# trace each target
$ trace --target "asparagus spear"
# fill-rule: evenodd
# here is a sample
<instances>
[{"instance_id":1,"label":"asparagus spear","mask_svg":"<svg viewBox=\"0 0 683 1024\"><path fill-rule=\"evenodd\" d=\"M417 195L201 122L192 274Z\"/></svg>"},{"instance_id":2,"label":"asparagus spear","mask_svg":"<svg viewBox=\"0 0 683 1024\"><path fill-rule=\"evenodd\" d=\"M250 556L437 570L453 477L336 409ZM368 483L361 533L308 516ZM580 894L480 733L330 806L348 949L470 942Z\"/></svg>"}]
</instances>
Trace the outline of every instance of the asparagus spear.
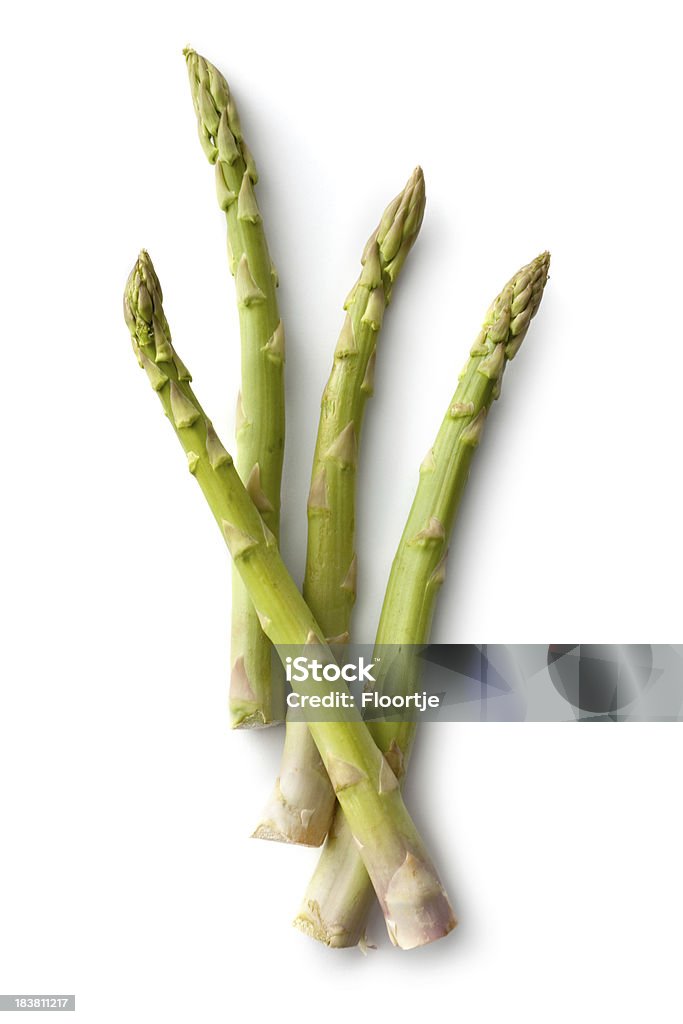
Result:
<instances>
[{"instance_id":1,"label":"asparagus spear","mask_svg":"<svg viewBox=\"0 0 683 1024\"><path fill-rule=\"evenodd\" d=\"M244 141L235 104L226 80L213 65L189 48L184 51L201 144L210 162L215 165L217 201L226 214L229 265L235 281L240 324L242 379L237 409L236 452L238 473L271 532L277 539L279 531L280 491L284 443L284 334L276 297L277 278L269 253L260 213L253 190L258 178L252 157ZM233 571L230 707L233 728L263 726L283 718L283 681L279 670L273 671L271 646L264 635L257 616L238 573Z\"/></svg>"},{"instance_id":2,"label":"asparagus spear","mask_svg":"<svg viewBox=\"0 0 683 1024\"><path fill-rule=\"evenodd\" d=\"M401 193L392 200L366 245L361 260L363 270L345 302L346 315L335 351L331 374L323 393L308 503L308 543L303 595L331 644L346 644L356 589L355 517L357 452L366 400L372 393L377 340L385 308L391 297L392 288L420 229L425 205L424 177L418 166ZM318 846L324 841L334 814L335 796L306 723L288 720L279 777L254 837Z\"/></svg>"},{"instance_id":3,"label":"asparagus spear","mask_svg":"<svg viewBox=\"0 0 683 1024\"><path fill-rule=\"evenodd\" d=\"M273 536L240 479L236 469L189 385L190 375L174 351L162 304L162 291L148 254L142 252L128 279L124 299L124 312L136 353L186 453L189 468L202 489L268 637L275 645L315 645L316 655L324 661L333 661L322 631L284 565ZM445 935L456 925L449 901L418 833L404 805L397 779L356 710L349 709L345 721L308 723L310 729L377 894L393 941L404 949L422 945ZM344 685L320 682L315 690L321 697L349 694ZM301 697L309 692L304 684L294 684Z\"/></svg>"},{"instance_id":4,"label":"asparagus spear","mask_svg":"<svg viewBox=\"0 0 683 1024\"><path fill-rule=\"evenodd\" d=\"M550 254L544 253L517 272L490 307L434 443L422 465L417 490L392 567L376 637L375 657L381 655L376 673L378 687L393 667L384 645L397 645L393 652L400 658L401 646L427 644L437 595L444 578L448 543L468 475L473 453L478 444L489 408L499 393L505 363L514 357L539 306L547 278ZM354 946L360 941L372 899L372 888L343 814L337 811L330 834L295 923L298 928L331 947ZM372 723L369 730L400 782L404 777L415 732L414 722L378 721ZM402 670L416 671L416 659L408 659Z\"/></svg>"}]
</instances>

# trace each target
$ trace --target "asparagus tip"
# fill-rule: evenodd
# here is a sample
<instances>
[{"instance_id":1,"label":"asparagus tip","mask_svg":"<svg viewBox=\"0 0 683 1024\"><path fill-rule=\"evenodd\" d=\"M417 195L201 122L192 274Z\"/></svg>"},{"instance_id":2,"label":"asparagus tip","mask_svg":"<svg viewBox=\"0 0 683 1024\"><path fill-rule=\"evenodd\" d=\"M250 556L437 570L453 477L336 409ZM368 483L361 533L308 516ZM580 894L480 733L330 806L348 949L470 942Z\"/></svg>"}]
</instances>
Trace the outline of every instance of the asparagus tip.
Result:
<instances>
[{"instance_id":1,"label":"asparagus tip","mask_svg":"<svg viewBox=\"0 0 683 1024\"><path fill-rule=\"evenodd\" d=\"M417 237L422 223L426 201L424 175L422 168L418 165L411 174L403 189L386 208L376 232L369 241L364 257L368 254L370 244L377 242L389 279L393 283Z\"/></svg>"},{"instance_id":2,"label":"asparagus tip","mask_svg":"<svg viewBox=\"0 0 683 1024\"><path fill-rule=\"evenodd\" d=\"M143 348L150 346L149 353L154 363L165 362L173 362L174 356L170 333L163 311L163 296L160 283L147 250L142 248L125 283L123 307L124 317L130 333L140 366L145 365L139 354Z\"/></svg>"}]
</instances>

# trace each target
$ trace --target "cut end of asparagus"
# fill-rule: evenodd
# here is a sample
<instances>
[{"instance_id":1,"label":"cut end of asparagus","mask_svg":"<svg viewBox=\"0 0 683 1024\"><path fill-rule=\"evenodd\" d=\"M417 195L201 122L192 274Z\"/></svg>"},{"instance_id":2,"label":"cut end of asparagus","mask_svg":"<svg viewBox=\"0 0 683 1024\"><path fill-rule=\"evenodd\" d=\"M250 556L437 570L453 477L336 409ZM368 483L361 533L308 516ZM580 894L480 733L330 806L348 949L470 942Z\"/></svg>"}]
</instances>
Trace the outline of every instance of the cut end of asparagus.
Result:
<instances>
[{"instance_id":1,"label":"cut end of asparagus","mask_svg":"<svg viewBox=\"0 0 683 1024\"><path fill-rule=\"evenodd\" d=\"M315 848L319 848L324 840L324 835L318 839L318 832L311 833L305 828L295 825L290 826L288 830L279 830L266 821L259 824L252 834L251 838L280 843Z\"/></svg>"},{"instance_id":2,"label":"cut end of asparagus","mask_svg":"<svg viewBox=\"0 0 683 1024\"><path fill-rule=\"evenodd\" d=\"M235 661L232 667L231 674L229 702L232 729L259 729L266 728L279 724L280 719L267 717L263 706L258 700L252 688L245 668L244 657L240 656Z\"/></svg>"},{"instance_id":3,"label":"cut end of asparagus","mask_svg":"<svg viewBox=\"0 0 683 1024\"><path fill-rule=\"evenodd\" d=\"M240 705L230 701L231 728L242 730L255 730L268 729L281 724L282 719L272 720L267 720L262 709L253 705Z\"/></svg>"},{"instance_id":4,"label":"cut end of asparagus","mask_svg":"<svg viewBox=\"0 0 683 1024\"><path fill-rule=\"evenodd\" d=\"M449 934L456 927L457 922L445 892L431 866L408 852L404 861L390 881L384 897L387 928L392 942L401 949L409 949L430 943Z\"/></svg>"},{"instance_id":5,"label":"cut end of asparagus","mask_svg":"<svg viewBox=\"0 0 683 1024\"><path fill-rule=\"evenodd\" d=\"M334 797L321 765L319 771L314 768L303 770L299 768L282 775L277 781L268 804L258 825L251 837L271 841L315 847L321 846L326 836L334 804ZM302 794L310 806L302 807Z\"/></svg>"},{"instance_id":6,"label":"cut end of asparagus","mask_svg":"<svg viewBox=\"0 0 683 1024\"><path fill-rule=\"evenodd\" d=\"M351 936L344 927L324 920L322 916L319 904L313 900L309 900L299 913L292 923L295 928L317 941L322 943L329 948L348 948L357 945L359 940L355 936Z\"/></svg>"}]
</instances>

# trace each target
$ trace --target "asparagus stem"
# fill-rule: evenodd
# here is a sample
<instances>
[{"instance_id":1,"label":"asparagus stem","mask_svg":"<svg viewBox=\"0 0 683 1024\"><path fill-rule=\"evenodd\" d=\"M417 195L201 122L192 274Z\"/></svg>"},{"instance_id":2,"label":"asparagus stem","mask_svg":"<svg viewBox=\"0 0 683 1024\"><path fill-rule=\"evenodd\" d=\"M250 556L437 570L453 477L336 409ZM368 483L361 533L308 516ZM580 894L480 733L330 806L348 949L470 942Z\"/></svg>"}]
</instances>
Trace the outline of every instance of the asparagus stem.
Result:
<instances>
[{"instance_id":1,"label":"asparagus stem","mask_svg":"<svg viewBox=\"0 0 683 1024\"><path fill-rule=\"evenodd\" d=\"M384 310L391 297L392 288L419 231L425 204L424 177L418 166L402 191L392 200L367 243L362 256L362 272L345 303L346 315L334 354L332 370L323 393L308 503L308 543L303 595L331 644L348 642L351 614L356 595L355 513L357 454L366 400L372 393L377 341ZM334 793L306 723L288 720L279 777L254 837L313 846L321 845L331 824L335 805Z\"/></svg>"},{"instance_id":2,"label":"asparagus stem","mask_svg":"<svg viewBox=\"0 0 683 1024\"><path fill-rule=\"evenodd\" d=\"M169 329L162 307L162 291L148 255L142 252L129 277L124 298L124 313L140 365L144 368L185 451L190 471L201 487L268 637L274 645L315 645L315 655L325 662L334 660L321 629L283 563L274 538L191 389L189 373L174 352ZM388 930L394 942L405 949L424 944L446 935L455 925L451 906L422 841L404 805L397 780L357 711L350 708L344 721L309 721L310 729L386 917ZM343 684L320 682L315 691L322 697L349 693ZM304 684L293 684L300 697L310 692Z\"/></svg>"},{"instance_id":3,"label":"asparagus stem","mask_svg":"<svg viewBox=\"0 0 683 1024\"><path fill-rule=\"evenodd\" d=\"M238 400L236 439L237 471L274 537L279 537L280 492L285 431L284 386L284 334L276 297L277 277L270 258L261 217L254 193L257 175L253 160L243 138L237 111L228 84L216 68L192 49L184 50L201 145L216 170L217 201L226 214L229 266L235 280L241 339L241 390ZM271 644L267 641L238 572L233 571L230 707L233 728L268 725L282 719L284 710L284 683L278 666L273 670Z\"/></svg>"},{"instance_id":4,"label":"asparagus stem","mask_svg":"<svg viewBox=\"0 0 683 1024\"><path fill-rule=\"evenodd\" d=\"M375 655L386 645L398 645L397 657L402 645L422 645L428 641L436 599L444 576L449 539L469 472L471 461L493 399L498 398L505 363L514 357L539 306L547 278L550 254L544 253L513 277L490 307L434 443L422 465L417 490L392 567L376 637ZM362 937L373 891L343 815L338 810L333 826L295 922L300 929L331 947L355 946ZM405 774L415 732L414 722L378 721L372 723L369 730L400 782ZM391 669L388 658L382 656L377 673L378 687ZM415 672L417 663L410 658L408 664Z\"/></svg>"}]
</instances>

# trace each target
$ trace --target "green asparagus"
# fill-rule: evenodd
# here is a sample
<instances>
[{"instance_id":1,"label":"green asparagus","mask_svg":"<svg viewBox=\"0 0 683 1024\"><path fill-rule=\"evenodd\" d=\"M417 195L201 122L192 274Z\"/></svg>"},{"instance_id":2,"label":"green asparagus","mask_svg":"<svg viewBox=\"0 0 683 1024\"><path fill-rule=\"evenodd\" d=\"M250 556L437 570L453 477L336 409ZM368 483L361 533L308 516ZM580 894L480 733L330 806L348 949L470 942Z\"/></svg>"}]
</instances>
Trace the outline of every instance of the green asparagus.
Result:
<instances>
[{"instance_id":1,"label":"green asparagus","mask_svg":"<svg viewBox=\"0 0 683 1024\"><path fill-rule=\"evenodd\" d=\"M478 444L489 408L498 395L506 362L514 357L539 306L548 275L549 253L543 253L512 278L490 307L437 436L422 465L416 494L391 570L376 639L375 656L380 658L376 681L379 687L392 666L385 645L392 645L395 657L400 657L401 646L427 643L438 591L444 579L449 539L469 472L473 451ZM343 814L339 810L295 924L300 929L331 947L355 946L361 939L372 900L372 888ZM370 725L370 732L399 780L403 781L415 731L413 722L379 721ZM414 658L407 664L417 667Z\"/></svg>"},{"instance_id":2,"label":"green asparagus","mask_svg":"<svg viewBox=\"0 0 683 1024\"><path fill-rule=\"evenodd\" d=\"M420 229L425 205L424 178L420 168L416 168L402 192L390 203L364 249L360 276L345 302L346 315L336 347L331 374L324 389L308 499L308 543L303 595L332 645L343 645L348 641L350 620L356 593L355 513L357 452L366 400L372 393L377 341L385 308L389 302L393 286ZM321 845L331 824L335 803L334 793L306 724L288 719L281 768L271 799L255 832L256 837L315 846Z\"/></svg>"},{"instance_id":3,"label":"green asparagus","mask_svg":"<svg viewBox=\"0 0 683 1024\"><path fill-rule=\"evenodd\" d=\"M140 366L144 369L185 452L189 470L200 485L256 610L263 630L275 645L307 646L325 661L333 659L319 626L281 559L274 537L241 480L232 461L190 387L190 374L175 352L163 308L161 287L147 252L142 252L130 274L124 296L124 314ZM345 720L336 722L309 721L310 729L382 907L392 940L403 948L413 948L444 936L456 925L448 898L403 802L397 778L355 709L349 709ZM322 697L349 693L342 684L322 682L315 691ZM307 687L294 683L297 694L306 697Z\"/></svg>"},{"instance_id":4,"label":"green asparagus","mask_svg":"<svg viewBox=\"0 0 683 1024\"><path fill-rule=\"evenodd\" d=\"M278 537L285 421L284 404L284 333L276 298L277 277L269 255L260 212L253 190L258 178L252 157L244 141L234 100L226 80L213 65L189 48L184 51L202 148L215 169L218 204L226 214L229 267L235 279L241 339L242 382L237 404L236 447L237 471L273 536ZM251 727L271 724L283 717L283 679L278 669L273 670L272 652L238 572L233 571L230 707L233 727Z\"/></svg>"}]
</instances>

